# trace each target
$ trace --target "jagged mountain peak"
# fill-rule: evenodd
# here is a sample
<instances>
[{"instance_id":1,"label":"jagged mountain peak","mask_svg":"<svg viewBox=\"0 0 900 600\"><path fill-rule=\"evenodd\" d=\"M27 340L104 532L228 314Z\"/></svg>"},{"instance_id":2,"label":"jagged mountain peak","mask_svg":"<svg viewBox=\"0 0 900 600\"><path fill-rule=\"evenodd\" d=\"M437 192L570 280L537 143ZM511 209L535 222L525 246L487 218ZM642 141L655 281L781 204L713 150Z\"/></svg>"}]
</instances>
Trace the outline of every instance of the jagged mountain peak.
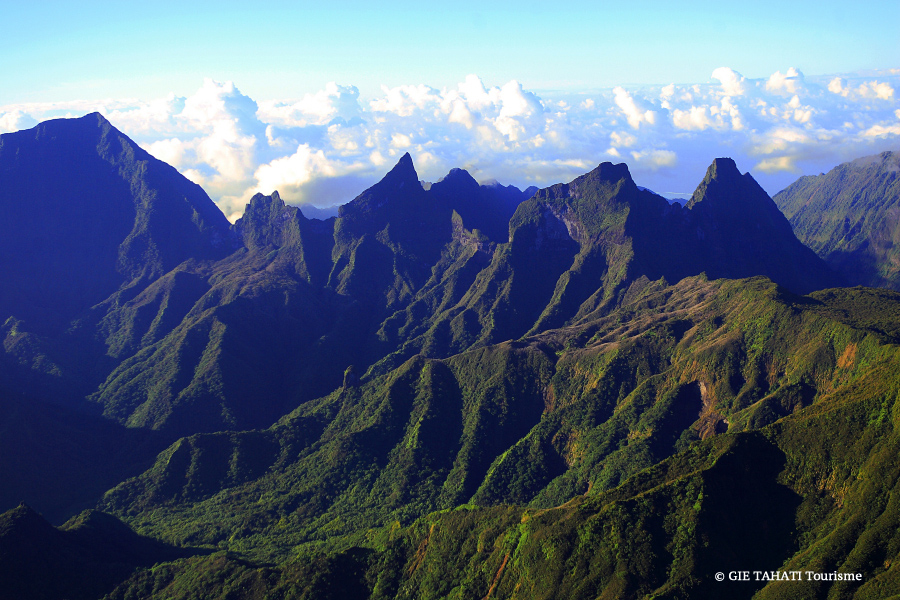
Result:
<instances>
[{"instance_id":1,"label":"jagged mountain peak","mask_svg":"<svg viewBox=\"0 0 900 600\"><path fill-rule=\"evenodd\" d=\"M566 184L557 184L548 188L539 190L533 195L537 199L553 199L594 197L595 199L616 197L622 190L637 191L637 187L633 180L625 163L614 164L610 162L603 162L591 171Z\"/></svg>"},{"instance_id":2,"label":"jagged mountain peak","mask_svg":"<svg viewBox=\"0 0 900 600\"><path fill-rule=\"evenodd\" d=\"M732 498L713 494L725 488L739 500L746 490L715 478L705 499L694 494L707 475L750 472L735 457L736 433L721 443L714 436L734 426L762 426L809 405L818 385L828 393L889 351L863 330L827 325L825 311L844 311L840 302L873 305L859 290L833 301L790 298L768 281L712 282L713 278L763 274L798 291L819 285L815 264L786 233L777 211L766 212L766 195L728 158L714 160L697 195L696 211L683 210L636 186L626 165L607 163L522 205L510 227L507 212L521 191L478 184L466 170L454 169L428 192L420 186L411 155L404 154L385 177L358 197L340 220L312 222L275 192L252 196L237 228L247 248L217 261L184 261L135 296L93 305L73 337L47 337L86 366L64 361L49 342L31 352L12 318L4 329L8 349L0 374L15 373L19 389L31 383L10 365L57 360L63 386L90 369L90 397L108 418L127 424L136 448L190 433L164 450L155 464L138 450L118 463L78 461L97 483L121 481L99 505L154 534L225 551L249 549L252 559L295 555L298 544L342 543L376 528L398 523L470 501L474 505L521 503L603 509L601 499L639 497L665 484L646 478L647 468L688 448L672 481L697 473L698 461L711 457L675 510L712 532L718 524L707 516ZM65 558L87 554L96 563L124 548L147 548L148 564L170 555L144 544L116 519L102 512L86 512L53 530L25 507L6 518L22 535L8 547L24 556L7 571L20 570L60 547ZM744 460L766 468L748 482L765 517L785 459L761 435L752 438ZM183 561L154 571L143 568L118 596L172 580L205 563ZM98 177L120 165L98 158L96 141L77 147L92 153L83 165ZM69 452L91 436L65 429L57 452ZM91 218L107 227L117 206L133 207L125 194ZM798 521L789 510L777 523L789 550ZM404 573L411 560L392 550L383 573ZM103 251L114 258L137 218L128 212L123 233ZM832 421L869 423L886 409L870 401L869 413ZM877 398L893 396L874 379L857 385ZM175 241L161 229L147 230L158 251ZM509 546L486 539L501 570ZM496 512L514 531L523 521L502 505ZM132 189L107 175L91 189ZM896 314L893 296L866 314ZM112 433L88 458L121 446ZM160 434L143 443L131 430L152 427ZM721 466L713 468L713 442L725 444ZM647 510L676 505L658 494ZM91 264L64 265L84 279ZM120 164L149 171L157 166L123 160ZM25 421L18 417L0 422L8 431ZM663 531L653 543L662 548L672 541ZM388 554L368 549L373 566ZM0 223L0 242L15 231ZM155 195L138 199L165 209ZM271 430L257 430L288 412ZM76 500L100 494L88 487ZM420 521L407 531L431 531ZM54 580L36 569L33 580ZM616 541L594 538L591 548ZM640 487L627 477L642 471ZM96 576L77 563L72 571ZM891 426L878 422L875 437ZM11 597L34 597L16 588ZM100 343L78 347L82 337ZM401 541L411 552L423 545ZM136 479L134 470L154 465ZM48 543L33 543L44 531ZM0 277L11 288L18 280Z\"/></svg>"},{"instance_id":3,"label":"jagged mountain peak","mask_svg":"<svg viewBox=\"0 0 900 600\"><path fill-rule=\"evenodd\" d=\"M602 162L595 169L577 178L569 184L570 188L574 187L578 191L599 185L625 185L636 188L627 165L624 163L615 164L610 162Z\"/></svg>"},{"instance_id":4,"label":"jagged mountain peak","mask_svg":"<svg viewBox=\"0 0 900 600\"><path fill-rule=\"evenodd\" d=\"M91 113L87 114L80 118L72 119L60 119L60 121L72 121L79 124L84 124L85 126L96 127L102 129L115 129L114 125L101 113L96 111Z\"/></svg>"},{"instance_id":5,"label":"jagged mountain peak","mask_svg":"<svg viewBox=\"0 0 900 600\"><path fill-rule=\"evenodd\" d=\"M574 196L579 198L582 194L590 193L594 190L612 188L607 192L620 197L624 191L628 197L637 191L637 187L631 176L628 166L624 163L614 164L610 162L604 162L587 174L575 180L574 184L576 188Z\"/></svg>"},{"instance_id":6,"label":"jagged mountain peak","mask_svg":"<svg viewBox=\"0 0 900 600\"><path fill-rule=\"evenodd\" d=\"M703 199L703 194L709 187L726 186L730 188L740 185L742 176L733 159L725 157L721 157L713 160L709 167L703 179L696 189L688 206Z\"/></svg>"},{"instance_id":7,"label":"jagged mountain peak","mask_svg":"<svg viewBox=\"0 0 900 600\"><path fill-rule=\"evenodd\" d=\"M80 118L72 119L70 121L91 121L95 120L100 124L111 124L99 111L94 111L96 112L89 113ZM69 120L67 119L61 119L64 120Z\"/></svg>"},{"instance_id":8,"label":"jagged mountain peak","mask_svg":"<svg viewBox=\"0 0 900 600\"><path fill-rule=\"evenodd\" d=\"M475 180L468 171L462 168L455 167L450 170L447 175L440 179L439 181L443 181L456 179L468 181L475 181ZM499 183L495 180L491 183L499 185Z\"/></svg>"},{"instance_id":9,"label":"jagged mountain peak","mask_svg":"<svg viewBox=\"0 0 900 600\"><path fill-rule=\"evenodd\" d=\"M733 160L729 158L717 158L712 163L686 206L691 226L699 242L698 251L707 274L711 277L725 277L736 278L754 275L764 275L795 292L803 293L841 283L823 262L797 240L787 219L766 192L749 173L741 174Z\"/></svg>"},{"instance_id":10,"label":"jagged mountain peak","mask_svg":"<svg viewBox=\"0 0 900 600\"><path fill-rule=\"evenodd\" d=\"M0 167L0 184L13 183L5 178L16 178L23 170L54 169L54 177L31 178L34 186L63 186L67 192L58 195L55 201L63 209L73 205L76 210L92 209L104 202L133 203L135 208L153 213L178 211L183 203L191 213L190 220L201 229L216 230L220 235L230 227L225 216L199 185L188 180L173 167L154 157L114 126L98 111L76 118L62 118L45 121L32 128L2 135L0 139L0 162L10 161ZM116 177L132 188L131 193L143 196L137 203L133 198L121 199L123 190L117 188L114 199L94 188L87 206L79 206L71 197L81 191L74 188L69 179L100 176L92 170L99 169L98 158L115 166L118 170ZM167 218L178 220L184 215L167 214Z\"/></svg>"},{"instance_id":11,"label":"jagged mountain peak","mask_svg":"<svg viewBox=\"0 0 900 600\"><path fill-rule=\"evenodd\" d=\"M859 158L847 163L851 168L864 169L874 167L882 169L889 172L900 172L900 151L893 152L891 151L886 151L879 154Z\"/></svg>"},{"instance_id":12,"label":"jagged mountain peak","mask_svg":"<svg viewBox=\"0 0 900 600\"><path fill-rule=\"evenodd\" d=\"M480 186L476 180L464 169L454 168L448 174L432 185L429 191L430 194L444 198L452 203L460 198L471 198L479 194Z\"/></svg>"},{"instance_id":13,"label":"jagged mountain peak","mask_svg":"<svg viewBox=\"0 0 900 600\"><path fill-rule=\"evenodd\" d=\"M479 186L478 182L473 178L469 172L461 168L453 168L443 177L436 183L432 185L432 189L450 189L454 190L458 189L469 190L477 189Z\"/></svg>"},{"instance_id":14,"label":"jagged mountain peak","mask_svg":"<svg viewBox=\"0 0 900 600\"><path fill-rule=\"evenodd\" d=\"M45 121L32 128L2 135L14 146L25 147L43 148L43 153L52 152L58 157L67 154L72 157L75 149L88 154L95 154L109 162L134 161L156 161L174 171L174 168L156 159L115 127L98 111L76 118L61 118ZM0 150L4 146L0 141Z\"/></svg>"},{"instance_id":15,"label":"jagged mountain peak","mask_svg":"<svg viewBox=\"0 0 900 600\"><path fill-rule=\"evenodd\" d=\"M386 184L396 185L399 188L411 183L421 187L420 181L411 156L407 151L398 161L394 166L377 185Z\"/></svg>"},{"instance_id":16,"label":"jagged mountain peak","mask_svg":"<svg viewBox=\"0 0 900 600\"><path fill-rule=\"evenodd\" d=\"M234 228L238 233L246 247L250 250L272 246L282 247L298 242L300 222L308 221L299 208L287 205L276 190L271 195L255 194L246 206L243 216L234 224Z\"/></svg>"},{"instance_id":17,"label":"jagged mountain peak","mask_svg":"<svg viewBox=\"0 0 900 600\"><path fill-rule=\"evenodd\" d=\"M31 128L3 134L0 138L0 156L14 148L47 153L48 149L54 150L57 156L67 153L71 155L75 151L91 150L100 154L109 149L109 140L103 140L113 133L119 134L118 138L124 138L101 113L95 112L76 118L60 118L44 121ZM135 144L131 143L129 150L134 151L140 159L148 154ZM121 151L121 142L114 150ZM56 148L60 143L65 145Z\"/></svg>"},{"instance_id":18,"label":"jagged mountain peak","mask_svg":"<svg viewBox=\"0 0 900 600\"><path fill-rule=\"evenodd\" d=\"M707 171L707 179L735 178L741 175L734 160L729 157L719 157L714 159Z\"/></svg>"},{"instance_id":19,"label":"jagged mountain peak","mask_svg":"<svg viewBox=\"0 0 900 600\"><path fill-rule=\"evenodd\" d=\"M264 194L257 192L251 199L251 205L255 203L259 203L268 201L270 202L279 203L283 206L285 203L281 198L279 192L276 190L267 196Z\"/></svg>"},{"instance_id":20,"label":"jagged mountain peak","mask_svg":"<svg viewBox=\"0 0 900 600\"><path fill-rule=\"evenodd\" d=\"M584 176L592 179L604 181L615 182L623 179L632 180L627 164L623 163L615 164L607 161L599 164L594 170Z\"/></svg>"},{"instance_id":21,"label":"jagged mountain peak","mask_svg":"<svg viewBox=\"0 0 900 600\"><path fill-rule=\"evenodd\" d=\"M750 209L754 204L761 203L767 204L767 209L776 208L768 195L749 173L741 174L733 158L715 158L709 167L703 180L696 189L686 207L690 209L702 202L719 206L738 206L743 209Z\"/></svg>"},{"instance_id":22,"label":"jagged mountain peak","mask_svg":"<svg viewBox=\"0 0 900 600\"><path fill-rule=\"evenodd\" d=\"M62 129L93 129L110 127L114 127L102 113L96 111L76 118L57 118L44 121L32 128L24 131L50 131Z\"/></svg>"},{"instance_id":23,"label":"jagged mountain peak","mask_svg":"<svg viewBox=\"0 0 900 600\"><path fill-rule=\"evenodd\" d=\"M396 164L380 181L363 192L352 201L340 207L339 212L339 217L344 218L358 216L375 211L388 203L393 204L397 203L404 204L413 198L418 198L424 191L409 153L405 153Z\"/></svg>"},{"instance_id":24,"label":"jagged mountain peak","mask_svg":"<svg viewBox=\"0 0 900 600\"><path fill-rule=\"evenodd\" d=\"M279 212L287 207L286 203L280 196L277 190L268 195L258 192L251 197L250 201L245 207L244 215L239 221L243 220L249 213L254 214L258 214L261 212L270 212L274 211Z\"/></svg>"},{"instance_id":25,"label":"jagged mountain peak","mask_svg":"<svg viewBox=\"0 0 900 600\"><path fill-rule=\"evenodd\" d=\"M729 158L715 158L708 168L704 178L695 190L686 208L690 210L706 212L719 218L740 218L743 222L754 215L779 222L786 221L770 197L749 173L741 173L733 159Z\"/></svg>"}]
</instances>

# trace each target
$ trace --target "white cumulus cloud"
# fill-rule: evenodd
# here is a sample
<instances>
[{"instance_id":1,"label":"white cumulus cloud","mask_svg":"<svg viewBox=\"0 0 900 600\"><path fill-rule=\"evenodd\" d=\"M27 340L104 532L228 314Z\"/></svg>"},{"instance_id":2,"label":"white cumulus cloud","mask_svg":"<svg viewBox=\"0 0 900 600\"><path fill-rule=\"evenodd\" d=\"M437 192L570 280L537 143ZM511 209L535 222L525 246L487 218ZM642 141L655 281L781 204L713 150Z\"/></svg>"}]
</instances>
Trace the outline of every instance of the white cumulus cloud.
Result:
<instances>
[{"instance_id":1,"label":"white cumulus cloud","mask_svg":"<svg viewBox=\"0 0 900 600\"><path fill-rule=\"evenodd\" d=\"M728 67L719 67L713 71L711 77L719 81L722 89L722 93L727 96L739 96L745 94L745 78L739 73Z\"/></svg>"},{"instance_id":2,"label":"white cumulus cloud","mask_svg":"<svg viewBox=\"0 0 900 600\"><path fill-rule=\"evenodd\" d=\"M205 80L192 95L170 95L146 101L128 99L0 105L0 133L26 128L48 118L78 116L98 110L150 152L204 187L229 218L236 218L253 193L279 191L287 201L325 206L348 201L382 177L404 152L412 154L420 178L434 182L454 167L467 168L477 180L495 179L505 184L544 186L574 178L606 160L626 161L637 183L664 193L690 194L715 156L731 156L774 194L799 173L818 173L848 159L900 147L900 70L863 74L848 73L824 78L806 77L795 67L763 79L748 79L732 68L719 67L707 83L603 89L585 93L535 93L515 80L492 86L473 74L454 86L440 89L419 83L385 88L371 97L362 98L357 87L331 82L318 91L293 100L251 99L232 82Z\"/></svg>"},{"instance_id":3,"label":"white cumulus cloud","mask_svg":"<svg viewBox=\"0 0 900 600\"><path fill-rule=\"evenodd\" d=\"M779 157L774 157L761 160L753 168L764 173L773 173L783 171L795 173L799 171L799 170L795 164L795 158L790 156L783 156Z\"/></svg>"},{"instance_id":4,"label":"white cumulus cloud","mask_svg":"<svg viewBox=\"0 0 900 600\"><path fill-rule=\"evenodd\" d=\"M312 94L308 94L298 101L290 102L269 101L260 104L257 114L260 120L281 128L298 127L327 124L336 119L350 121L360 117L359 92L355 86L343 86L329 81L324 90Z\"/></svg>"},{"instance_id":5,"label":"white cumulus cloud","mask_svg":"<svg viewBox=\"0 0 900 600\"><path fill-rule=\"evenodd\" d=\"M673 123L676 128L688 130L697 130L701 131L713 126L708 113L708 108L705 106L693 106L686 110L675 109L672 114Z\"/></svg>"},{"instance_id":6,"label":"white cumulus cloud","mask_svg":"<svg viewBox=\"0 0 900 600\"><path fill-rule=\"evenodd\" d=\"M791 94L795 94L802 90L804 80L804 76L798 69L791 67L783 75L779 70L771 75L765 86L767 91Z\"/></svg>"},{"instance_id":7,"label":"white cumulus cloud","mask_svg":"<svg viewBox=\"0 0 900 600\"><path fill-rule=\"evenodd\" d=\"M0 112L0 133L7 133L29 128L34 126L38 123L35 119L21 109L4 112Z\"/></svg>"},{"instance_id":8,"label":"white cumulus cloud","mask_svg":"<svg viewBox=\"0 0 900 600\"><path fill-rule=\"evenodd\" d=\"M656 112L649 110L643 110L637 103L631 94L621 87L616 87L613 91L615 95L615 103L624 114L629 125L634 129L638 129L643 122L653 126L656 119Z\"/></svg>"},{"instance_id":9,"label":"white cumulus cloud","mask_svg":"<svg viewBox=\"0 0 900 600\"><path fill-rule=\"evenodd\" d=\"M675 152L669 150L655 149L654 150L638 151L631 152L633 159L637 162L639 166L655 170L674 167L677 165L677 156Z\"/></svg>"}]
</instances>

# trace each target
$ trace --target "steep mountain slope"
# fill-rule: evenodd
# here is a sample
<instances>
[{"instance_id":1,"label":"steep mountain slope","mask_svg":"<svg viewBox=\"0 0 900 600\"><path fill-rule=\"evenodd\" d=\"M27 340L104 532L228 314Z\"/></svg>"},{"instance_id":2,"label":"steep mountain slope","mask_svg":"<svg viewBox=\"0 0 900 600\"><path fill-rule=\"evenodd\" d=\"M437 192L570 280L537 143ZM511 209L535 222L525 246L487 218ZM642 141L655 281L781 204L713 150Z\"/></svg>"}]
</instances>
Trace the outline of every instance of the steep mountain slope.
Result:
<instances>
[{"instance_id":1,"label":"steep mountain slope","mask_svg":"<svg viewBox=\"0 0 900 600\"><path fill-rule=\"evenodd\" d=\"M508 241L510 219L521 202L526 200L536 192L538 188L530 188L522 192L512 186L505 187L498 184L490 185L479 185L469 173L461 169L452 169L445 177L430 187L429 192L436 196L440 202L458 213L466 228L472 231L477 230L495 243L503 243Z\"/></svg>"},{"instance_id":2,"label":"steep mountain slope","mask_svg":"<svg viewBox=\"0 0 900 600\"><path fill-rule=\"evenodd\" d=\"M342 305L324 285L330 265L328 258L333 243L329 223L306 220L296 208L286 206L278 196L255 196L234 229L242 235L245 247L218 263L186 264L158 280L139 295L125 303L107 302L96 307L97 327L107 348L119 360L91 398L102 407L105 415L132 426L161 429L180 436L198 431L266 426L295 406L298 389L309 395L325 394L337 385L348 359L316 355L320 339L333 328Z\"/></svg>"},{"instance_id":3,"label":"steep mountain slope","mask_svg":"<svg viewBox=\"0 0 900 600\"><path fill-rule=\"evenodd\" d=\"M818 299L792 296L763 279L728 282L691 278L673 287L649 286L644 296L598 320L438 360L415 357L394 371L358 387L348 387L302 407L268 431L239 434L209 434L183 439L163 453L151 471L109 493L104 508L144 523L155 536L178 530L180 543L232 543L244 550L260 544L273 547L342 535L464 503L527 503L551 507L590 489L595 492L613 488L631 476L699 440L729 430L756 429L813 403L851 377L864 376L885 352L893 353L899 327L892 321L870 323L845 316L874 301L882 318L900 305L898 298L861 291Z\"/></svg>"},{"instance_id":4,"label":"steep mountain slope","mask_svg":"<svg viewBox=\"0 0 900 600\"><path fill-rule=\"evenodd\" d=\"M389 372L419 353L437 358L600 316L640 294L648 279L674 281L705 271L714 276L765 274L793 289L804 291L831 282L821 263L796 241L766 195L728 159L715 160L687 210L635 186L625 166L606 163L575 181L538 191L531 200L513 188L478 185L465 171L455 170L425 191L408 154L381 181L342 208L338 219L309 220L277 195L253 197L242 218L229 230L201 190L143 152L96 114L81 119L56 121L2 139L7 164L3 198L19 198L40 164L58 173L44 184L43 212L73 213L67 223L52 221L48 230L22 217L20 236L67 236L97 209L122 218L94 219L91 239L76 237L63 244L65 256L34 254L50 271L89 272L91 295L54 316L59 325L49 329L15 315L7 319L0 375L11 392L39 400L67 401L128 426L159 430L168 441L195 433L266 427L297 406L340 387L347 368L366 379ZM86 266L78 260L99 261L99 251L119 258ZM61 190L67 177L76 193L65 196ZM16 211L27 204L8 200ZM69 280L57 281L61 295ZM92 188L99 200L84 196Z\"/></svg>"},{"instance_id":5,"label":"steep mountain slope","mask_svg":"<svg viewBox=\"0 0 900 600\"><path fill-rule=\"evenodd\" d=\"M731 159L715 159L686 209L669 203L662 198L635 185L626 166L607 163L568 184L559 184L538 192L519 206L510 223L510 242L495 247L479 247L491 263L482 269L459 301L421 321L398 351L372 372L379 373L420 352L441 358L477 345L490 344L574 322L594 313L603 314L621 302L633 284L639 289L643 280L664 278L671 283L704 272L711 277L744 277L762 274L798 293L839 284L839 278L791 233L790 226L769 197L748 174L741 175Z\"/></svg>"},{"instance_id":6,"label":"steep mountain slope","mask_svg":"<svg viewBox=\"0 0 900 600\"><path fill-rule=\"evenodd\" d=\"M840 284L841 280L829 272L819 259L795 237L788 222L775 203L747 172L741 176L732 159L715 159L686 207L694 221L699 241L697 245L704 271L712 278L725 277L736 278L757 275L764 275L795 292L802 293Z\"/></svg>"},{"instance_id":7,"label":"steep mountain slope","mask_svg":"<svg viewBox=\"0 0 900 600\"><path fill-rule=\"evenodd\" d=\"M149 472L112 490L103 505L146 533L179 544L206 544L268 561L287 560L280 577L288 577L297 545L320 540L337 549L356 543L376 550L352 559L356 570L366 570L370 597L560 597L749 597L768 582L718 583L711 578L716 571L780 569L861 572L869 592L897 590L891 566L898 552L889 533L899 517L887 491L897 484L893 448L900 442L892 418L899 392L900 295L872 290L834 290L800 298L762 279L711 282L695 277L673 286L649 286L644 296L598 320L438 361L419 358L359 388L347 388L299 410L266 432L193 436L166 450ZM846 596L864 584L809 582L766 586L761 597ZM177 564L175 577L195 578L206 566Z\"/></svg>"},{"instance_id":8,"label":"steep mountain slope","mask_svg":"<svg viewBox=\"0 0 900 600\"><path fill-rule=\"evenodd\" d=\"M0 225L0 324L5 352L0 357L0 374L6 388L41 399L62 402L83 399L102 379L109 366L93 331L77 326L89 308L105 300L114 306L131 299L160 277L186 261L216 260L225 257L236 249L227 220L200 187L189 181L170 166L150 156L97 113L80 118L47 121L32 129L0 136L0 209L4 216Z\"/></svg>"},{"instance_id":9,"label":"steep mountain slope","mask_svg":"<svg viewBox=\"0 0 900 600\"><path fill-rule=\"evenodd\" d=\"M789 219L798 237L845 277L850 284L877 286L900 290L900 152L885 152L881 154L862 158L837 166L826 174L803 177L776 195L774 200Z\"/></svg>"},{"instance_id":10,"label":"steep mountain slope","mask_svg":"<svg viewBox=\"0 0 900 600\"><path fill-rule=\"evenodd\" d=\"M348 365L368 365L394 348L377 333L384 319L407 307L413 295L444 266L454 265L451 256L466 237L460 215L497 234L524 194L512 187L480 186L459 170L426 193L407 154L381 182L342 208L340 219L307 220L299 209L285 205L278 195L253 197L241 219L232 228L200 188L148 155L96 113L81 119L50 121L37 128L0 137L0 198L9 231L0 240L6 259L0 262L4 352L0 361L0 376L10 393L94 410L129 426L164 430L169 439L199 431L267 426L302 402L337 388Z\"/></svg>"},{"instance_id":11,"label":"steep mountain slope","mask_svg":"<svg viewBox=\"0 0 900 600\"><path fill-rule=\"evenodd\" d=\"M73 273L88 272L79 284L91 293L55 315L57 328L31 327L28 318L38 307L22 299L4 326L6 351L0 369L11 389L39 398L78 400L87 397L107 416L129 426L159 429L174 437L200 431L264 427L302 403L337 388L347 368L355 365L360 374L389 355L372 373L384 373L420 352L436 358L554 327L615 307L635 280L664 278L673 282L704 271L713 276L767 275L792 289L804 292L831 282L821 263L796 241L766 195L728 159L715 162L687 211L635 186L625 166L606 163L572 183L546 189L519 205L525 194L512 188L480 185L459 169L425 191L408 154L378 183L341 208L338 219L309 220L277 196L255 196L231 231L201 190L136 147L97 114L80 119L55 121L3 138L7 174L2 182L6 202L21 212L21 198L41 163L58 172L40 189L43 208L20 214L20 236L58 236L67 241L49 247L60 256L35 252L27 268L53 274L49 300L66 294ZM27 219L32 214L67 214L69 219L42 226ZM30 280L21 290L37 290L47 286ZM6 270L20 268L17 261L2 261ZM59 192L68 180L77 194ZM116 218L90 217L99 210ZM96 203L79 189L97 193Z\"/></svg>"},{"instance_id":12,"label":"steep mountain slope","mask_svg":"<svg viewBox=\"0 0 900 600\"><path fill-rule=\"evenodd\" d=\"M384 320L407 309L414 296L454 266L463 223L453 207L456 196L439 182L427 193L420 185L410 157L405 155L383 180L340 209L340 217L323 222L304 218L300 210L285 205L278 195L255 196L234 228L245 246L228 258L214 263L186 264L157 281L132 301L99 304L95 311L108 351L120 360L92 397L108 416L132 426L149 427L186 435L194 432L265 427L302 402L326 394L339 386L347 366L371 364L393 348L379 331ZM489 223L501 202L475 184L479 202L470 201L465 213L489 215L481 220Z\"/></svg>"},{"instance_id":13,"label":"steep mountain slope","mask_svg":"<svg viewBox=\"0 0 900 600\"><path fill-rule=\"evenodd\" d=\"M181 176L175 169L154 158L123 135L97 112L78 119L61 119L42 123L34 128L0 136L0 210L4 216L0 231L0 252L7 259L0 262L0 318L16 317L41 332L58 331L80 312L101 301L125 284L133 286L152 280L189 259L219 259L232 251L228 222L202 189Z\"/></svg>"},{"instance_id":14,"label":"steep mountain slope","mask_svg":"<svg viewBox=\"0 0 900 600\"><path fill-rule=\"evenodd\" d=\"M509 240L497 244L499 226L510 205L491 199L491 188L477 185L464 171L455 171L426 191L421 186L409 155L405 155L384 179L342 208L331 239L327 229L331 222L308 221L277 198L256 197L236 229L242 233L246 250L203 271L180 277L200 295L181 323L119 364L94 396L107 414L131 425L170 428L180 433L264 426L294 406L336 388L349 364L366 368L389 356L370 373L385 373L420 352L436 358L558 326L610 310L624 298L629 288L649 278L675 281L704 271L718 277L765 274L794 290L807 291L836 281L824 264L794 238L787 223L757 184L727 159L716 160L686 210L636 186L624 165L604 164L574 182L542 190L518 208L509 226ZM225 308L239 301L262 302L259 290L251 291L246 282L263 278L272 305L262 310L270 317L282 311L279 291L292 296L295 329L278 329L273 320L255 324L252 310ZM249 367L259 376L239 378L266 382L265 388L246 389L233 377ZM243 399L251 393L264 399L249 414ZM258 359L248 365L236 357L258 347ZM267 348L290 357L291 373ZM203 418L187 419L184 411Z\"/></svg>"}]
</instances>

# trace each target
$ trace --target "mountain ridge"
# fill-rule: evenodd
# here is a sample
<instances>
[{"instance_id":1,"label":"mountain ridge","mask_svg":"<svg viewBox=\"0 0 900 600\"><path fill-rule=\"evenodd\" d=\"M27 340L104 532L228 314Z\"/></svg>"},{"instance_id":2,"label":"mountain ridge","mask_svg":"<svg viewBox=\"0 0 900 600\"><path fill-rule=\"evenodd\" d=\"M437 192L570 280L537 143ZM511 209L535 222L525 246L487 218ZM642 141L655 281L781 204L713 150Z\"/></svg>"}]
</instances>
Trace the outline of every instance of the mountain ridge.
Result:
<instances>
[{"instance_id":1,"label":"mountain ridge","mask_svg":"<svg viewBox=\"0 0 900 600\"><path fill-rule=\"evenodd\" d=\"M457 169L425 191L408 152L380 181L343 206L336 220L309 220L276 193L252 197L243 217L225 231L221 213L208 228L194 226L194 214L218 210L204 194L201 209L166 217L198 232L189 244L206 244L196 257L177 249L170 259L153 253L129 274L144 273L136 281L98 287L93 299L63 335L29 329L28 320L7 312L6 364L12 389L51 394L64 379L80 382L70 394L88 396L88 407L129 426L171 430L171 435L266 426L294 407L338 388L349 365L375 374L394 368L418 352L437 358L575 322L613 309L636 286L662 278L672 283L704 271L712 277L743 277L762 274L799 293L832 284L829 272L795 238L770 199L748 175L741 176L731 159L715 160L687 209L637 188L625 164L605 163L571 182L539 190L528 200L508 188L478 185L467 172ZM143 209L190 200L167 199L165 190L200 189L139 149L97 113L79 119L54 122L4 139L4 147L34 135L53 152L60 152L51 133L104 140L105 155L119 169L160 174L136 179L134 199L118 203ZM142 248L153 248L157 229L123 220L119 237L98 234L97 239L124 240L120 254L137 247L127 240L144 239ZM709 208L737 201L739 208L724 212ZM266 382L256 390L240 382L250 380ZM24 183L5 187L6 198Z\"/></svg>"},{"instance_id":2,"label":"mountain ridge","mask_svg":"<svg viewBox=\"0 0 900 600\"><path fill-rule=\"evenodd\" d=\"M74 228L90 220L90 235L71 237L60 271L85 269L85 256L103 258L71 302L56 309L1 292L0 420L4 523L30 522L37 541L74 529L99 556L137 534L206 553L132 561L104 583L105 599L272 596L401 598L549 596L596 597L784 597L799 589L809 597L900 593L892 534L900 514L894 506L897 378L900 294L888 290L833 287L840 279L798 239L772 199L729 158L714 159L689 203L682 207L636 185L626 165L606 162L569 182L527 191L479 184L463 169L423 187L410 154L328 220L308 219L277 192L252 196L241 219L229 226L204 192L145 153L97 114L0 137L0 207L19 219L20 238L0 238L18 253L37 247L66 222L34 220L25 208L33 172L55 173L39 190L75 190L41 198L44 208L57 202ZM715 570L800 568L865 573L860 585L747 585L712 581ZM66 574L54 597L101 594L76 576L86 565L66 554L40 578ZM0 258L0 283L42 284ZM23 498L58 522L75 515L60 531L14 504ZM90 209L110 208L108 221L88 215L91 179L100 198ZM53 252L36 252L32 261L57 260ZM73 277L51 282L62 295ZM75 513L90 505L107 513Z\"/></svg>"}]
</instances>

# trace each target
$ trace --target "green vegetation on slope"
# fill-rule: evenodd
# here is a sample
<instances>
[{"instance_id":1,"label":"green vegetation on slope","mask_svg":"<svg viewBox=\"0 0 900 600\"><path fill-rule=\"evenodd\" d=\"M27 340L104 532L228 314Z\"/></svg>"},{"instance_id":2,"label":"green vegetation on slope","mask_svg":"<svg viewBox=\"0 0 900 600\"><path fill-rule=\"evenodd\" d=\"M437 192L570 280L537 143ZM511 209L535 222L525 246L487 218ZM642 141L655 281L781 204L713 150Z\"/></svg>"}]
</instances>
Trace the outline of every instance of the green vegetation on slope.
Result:
<instances>
[{"instance_id":1,"label":"green vegetation on slope","mask_svg":"<svg viewBox=\"0 0 900 600\"><path fill-rule=\"evenodd\" d=\"M266 432L193 436L164 452L150 471L109 491L103 505L143 533L177 544L200 545L282 565L267 591L283 588L292 569L350 556L340 553L356 545L370 549L352 558L372 598L507 597L681 597L777 595L782 586L714 582L715 571L792 569L824 571L847 569L891 587L893 507L881 491L893 487L894 405L898 398L897 293L836 289L806 297L792 295L764 279L711 281L694 277L675 286L647 285L643 296L604 317L511 343L472 350L446 360L414 358L390 373L305 405ZM212 568L205 558L172 566L174 582ZM820 597L833 587L816 584L808 593ZM247 563L247 574L261 568Z\"/></svg>"},{"instance_id":2,"label":"green vegetation on slope","mask_svg":"<svg viewBox=\"0 0 900 600\"><path fill-rule=\"evenodd\" d=\"M822 257L852 285L867 285L900 289L900 175L900 153L885 152L879 155L862 158L837 166L826 174L803 177L776 195L774 200L789 219L799 239Z\"/></svg>"}]
</instances>

